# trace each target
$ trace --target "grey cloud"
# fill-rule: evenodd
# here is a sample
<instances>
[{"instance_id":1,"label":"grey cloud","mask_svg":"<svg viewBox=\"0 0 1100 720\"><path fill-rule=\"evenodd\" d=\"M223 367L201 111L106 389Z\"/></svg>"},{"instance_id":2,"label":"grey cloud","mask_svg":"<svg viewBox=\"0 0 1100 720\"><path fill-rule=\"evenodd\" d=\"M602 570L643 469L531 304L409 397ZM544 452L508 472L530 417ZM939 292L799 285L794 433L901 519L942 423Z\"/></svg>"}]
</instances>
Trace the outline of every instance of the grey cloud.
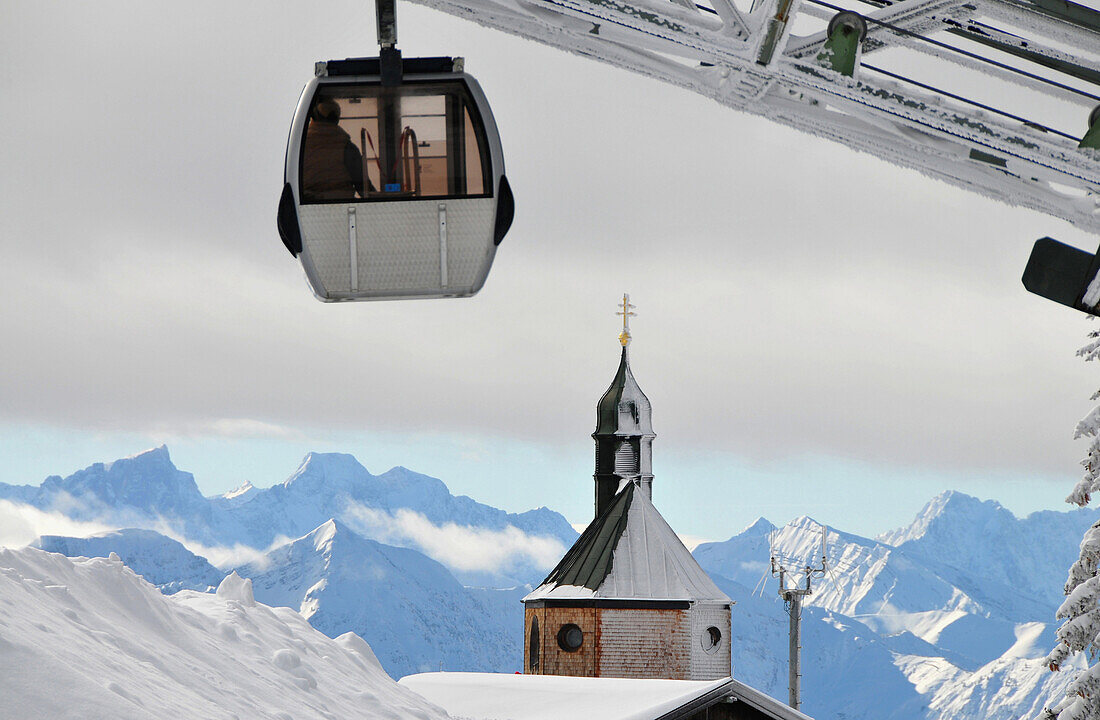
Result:
<instances>
[{"instance_id":1,"label":"grey cloud","mask_svg":"<svg viewBox=\"0 0 1100 720\"><path fill-rule=\"evenodd\" d=\"M0 416L5 420L140 431L159 426L212 427L220 418L240 418L282 429L347 428L463 432L565 443L591 431L593 401L610 381L617 357L614 303L627 290L639 306L633 350L638 378L653 400L660 442L769 458L805 451L950 468L1013 467L1051 475L1072 470L1077 453L1068 436L1096 384L1090 369L1071 356L1087 327L1074 314L1026 294L1018 283L1030 242L1045 233L1090 249L1094 239L1036 214L1008 208L668 87L414 7L402 7L402 42L407 54L464 53L494 103L519 204L517 218L482 295L469 301L328 306L315 302L273 230L288 121L314 60L373 52L369 5L232 4L52 6L22 2L6 5L0 33L7 92L0 96L5 138L0 147L1 336Z\"/></svg>"}]
</instances>

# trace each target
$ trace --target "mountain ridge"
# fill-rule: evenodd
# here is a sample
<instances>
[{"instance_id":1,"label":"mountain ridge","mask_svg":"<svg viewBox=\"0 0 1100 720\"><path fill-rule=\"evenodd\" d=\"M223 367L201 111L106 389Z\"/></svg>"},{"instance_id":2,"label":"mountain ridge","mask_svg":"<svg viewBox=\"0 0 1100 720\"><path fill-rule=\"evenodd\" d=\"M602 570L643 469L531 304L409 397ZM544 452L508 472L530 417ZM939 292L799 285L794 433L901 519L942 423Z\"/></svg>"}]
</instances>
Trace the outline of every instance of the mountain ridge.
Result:
<instances>
[{"instance_id":1,"label":"mountain ridge","mask_svg":"<svg viewBox=\"0 0 1100 720\"><path fill-rule=\"evenodd\" d=\"M100 520L118 527L163 529L173 536L207 546L244 546L261 551L286 539L304 536L329 518L337 518L360 534L392 545L416 548L447 562L446 544L435 537L455 528L482 534L500 533L512 542L505 562L493 567L469 567L451 562L449 568L466 584L510 587L535 581L553 564L546 547L566 549L578 535L562 515L543 507L512 514L461 495L453 495L441 480L398 466L374 476L350 454L310 452L287 479L262 490L250 485L223 495L203 497L192 475L175 467L165 445L108 463L95 463L64 478L51 474L39 487L0 485L0 497L79 520Z\"/></svg>"}]
</instances>

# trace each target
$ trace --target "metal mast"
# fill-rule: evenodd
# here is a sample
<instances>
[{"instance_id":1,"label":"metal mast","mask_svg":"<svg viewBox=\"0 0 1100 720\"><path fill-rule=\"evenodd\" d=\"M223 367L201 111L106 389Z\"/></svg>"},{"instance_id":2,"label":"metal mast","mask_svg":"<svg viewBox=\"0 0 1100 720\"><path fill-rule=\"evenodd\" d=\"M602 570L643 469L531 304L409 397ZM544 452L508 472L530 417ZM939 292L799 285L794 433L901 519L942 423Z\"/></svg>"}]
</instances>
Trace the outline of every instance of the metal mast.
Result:
<instances>
[{"instance_id":1,"label":"metal mast","mask_svg":"<svg viewBox=\"0 0 1100 720\"><path fill-rule=\"evenodd\" d=\"M789 617L789 705L796 710L800 710L801 700L801 623L803 598L812 594L811 577L822 577L827 569L827 528L822 527L821 553L821 562L819 567L806 565L801 569L804 575L804 587L787 587L787 578L793 573L778 563L775 556L771 556L771 568L773 577L779 577L779 595L783 598Z\"/></svg>"}]
</instances>

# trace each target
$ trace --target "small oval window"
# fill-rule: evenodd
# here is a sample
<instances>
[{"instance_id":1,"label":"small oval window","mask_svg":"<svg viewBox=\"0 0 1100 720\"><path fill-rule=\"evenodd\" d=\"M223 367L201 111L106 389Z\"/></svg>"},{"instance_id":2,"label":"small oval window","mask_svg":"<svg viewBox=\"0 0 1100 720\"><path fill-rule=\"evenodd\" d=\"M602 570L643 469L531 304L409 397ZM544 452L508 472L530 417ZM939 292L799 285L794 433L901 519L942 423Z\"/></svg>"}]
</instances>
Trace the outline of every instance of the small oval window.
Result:
<instances>
[{"instance_id":1,"label":"small oval window","mask_svg":"<svg viewBox=\"0 0 1100 720\"><path fill-rule=\"evenodd\" d=\"M557 635L557 641L560 648L567 652L574 652L580 649L583 643L583 633L577 625L573 624L562 625Z\"/></svg>"},{"instance_id":2,"label":"small oval window","mask_svg":"<svg viewBox=\"0 0 1100 720\"><path fill-rule=\"evenodd\" d=\"M701 644L704 651L708 653L715 653L720 646L722 638L722 633L716 626L710 626L701 634Z\"/></svg>"}]
</instances>

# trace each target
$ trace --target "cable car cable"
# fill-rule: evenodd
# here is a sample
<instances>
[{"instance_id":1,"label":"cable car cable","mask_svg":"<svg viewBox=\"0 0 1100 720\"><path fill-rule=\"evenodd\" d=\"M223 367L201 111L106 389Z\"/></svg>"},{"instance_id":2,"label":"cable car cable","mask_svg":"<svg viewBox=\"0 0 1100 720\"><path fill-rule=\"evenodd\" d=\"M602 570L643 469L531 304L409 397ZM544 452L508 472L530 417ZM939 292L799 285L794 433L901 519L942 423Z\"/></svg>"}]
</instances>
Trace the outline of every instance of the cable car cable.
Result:
<instances>
[{"instance_id":1,"label":"cable car cable","mask_svg":"<svg viewBox=\"0 0 1100 720\"><path fill-rule=\"evenodd\" d=\"M919 34L904 28L867 16L862 17L868 22L886 28L899 34L921 40L930 44L994 66L1008 71L1095 101L1100 102L1100 96L1058 82L992 59ZM845 12L845 8L837 6L823 0L806 0L806 2L840 12Z\"/></svg>"},{"instance_id":2,"label":"cable car cable","mask_svg":"<svg viewBox=\"0 0 1100 720\"><path fill-rule=\"evenodd\" d=\"M1100 101L1100 97L1089 93L1028 72L942 42L934 40L897 26L865 16L865 20L927 42L1026 76L1088 98ZM898 77L907 82L983 108L1016 119L1020 118L953 94L920 83L911 79ZM1030 121L1021 120L1076 141L1078 138ZM839 11L844 9L821 0L805 0L811 3ZM699 4L695 4L698 10L717 16L719 14L713 8ZM890 7L890 4L879 4L865 0L861 1L879 8ZM884 74L890 73L863 63L862 67L868 67Z\"/></svg>"},{"instance_id":3,"label":"cable car cable","mask_svg":"<svg viewBox=\"0 0 1100 720\"><path fill-rule=\"evenodd\" d=\"M1007 118L1015 120L1025 124L1066 138L1077 143L1079 138L1069 134L1050 127L964 97L891 72L863 62L861 68L873 71L890 77L934 92L949 98L960 101Z\"/></svg>"},{"instance_id":4,"label":"cable car cable","mask_svg":"<svg viewBox=\"0 0 1100 720\"><path fill-rule=\"evenodd\" d=\"M1078 137L1039 123L970 99L883 69L867 63L861 63L861 67L941 95L979 108L1007 118L1015 120L1032 127L1066 138L1075 142L1079 141ZM911 32L863 16L865 20L870 20L884 26L900 30L920 39L928 39ZM714 15L718 15L717 11L707 6L696 4L697 9ZM806 0L833 9L840 8L821 1ZM889 7L889 5L878 5L867 0L861 0L877 7ZM945 44L945 47L956 49L964 53L964 51Z\"/></svg>"}]
</instances>

